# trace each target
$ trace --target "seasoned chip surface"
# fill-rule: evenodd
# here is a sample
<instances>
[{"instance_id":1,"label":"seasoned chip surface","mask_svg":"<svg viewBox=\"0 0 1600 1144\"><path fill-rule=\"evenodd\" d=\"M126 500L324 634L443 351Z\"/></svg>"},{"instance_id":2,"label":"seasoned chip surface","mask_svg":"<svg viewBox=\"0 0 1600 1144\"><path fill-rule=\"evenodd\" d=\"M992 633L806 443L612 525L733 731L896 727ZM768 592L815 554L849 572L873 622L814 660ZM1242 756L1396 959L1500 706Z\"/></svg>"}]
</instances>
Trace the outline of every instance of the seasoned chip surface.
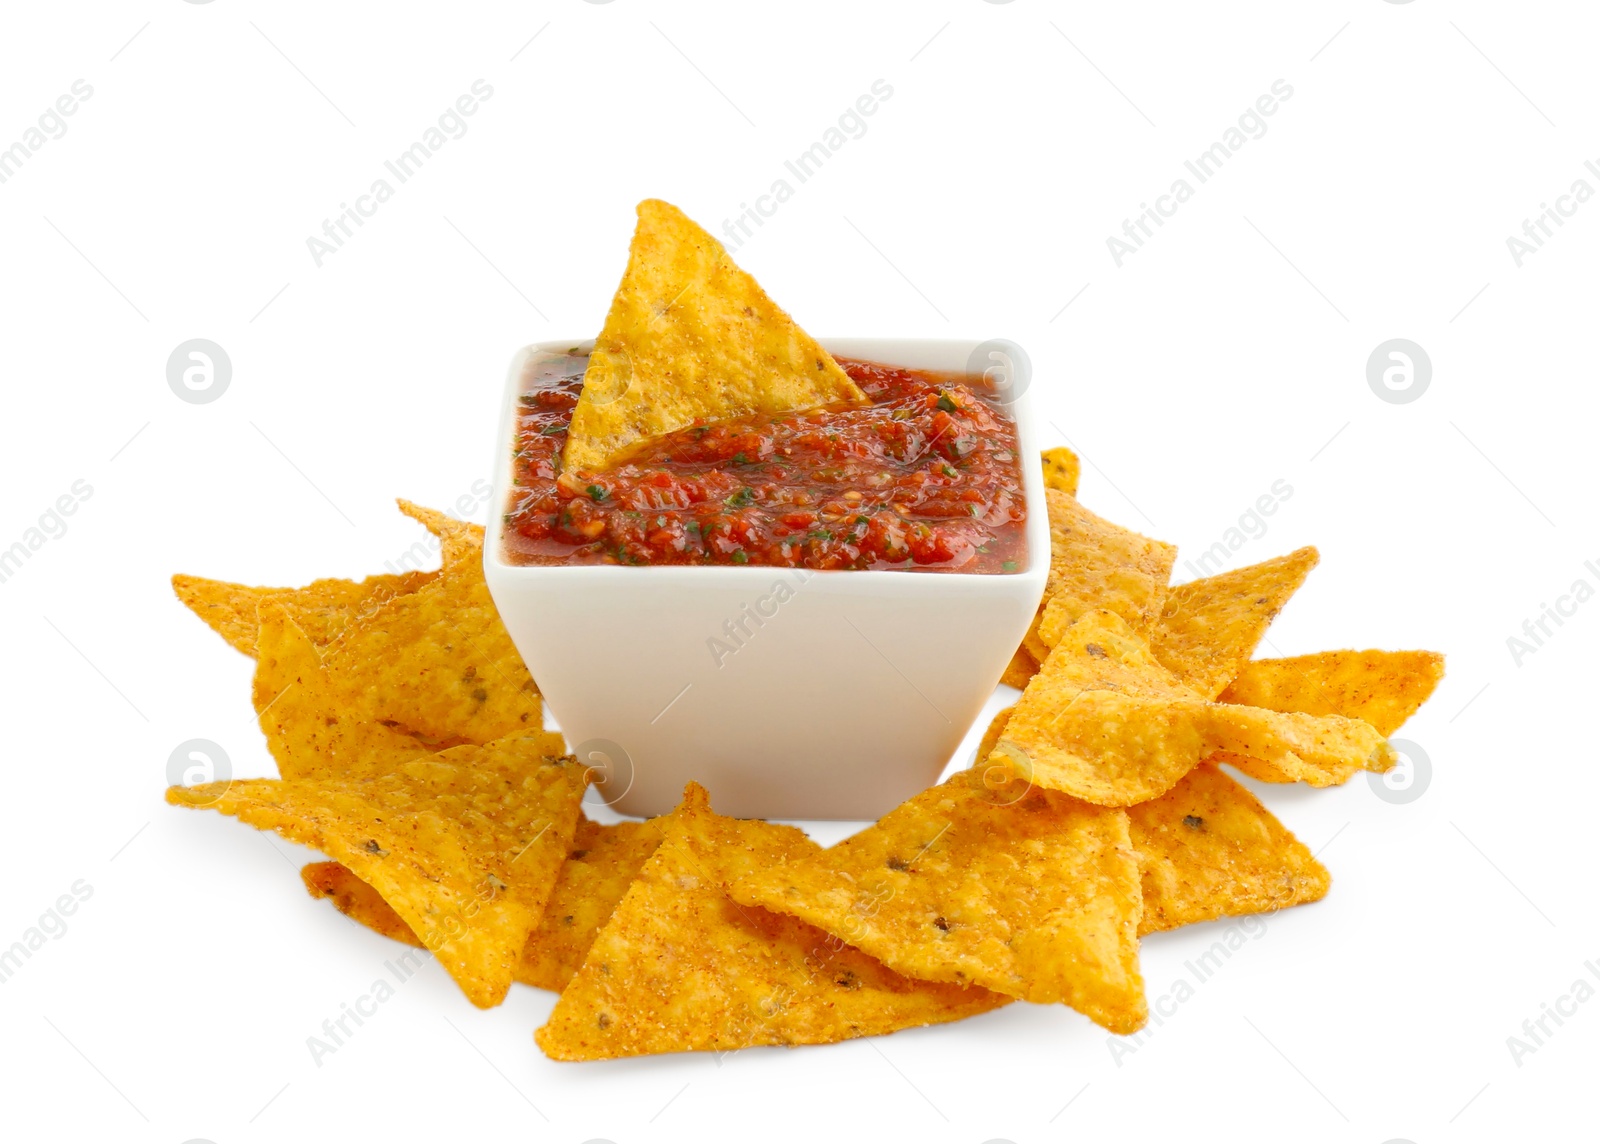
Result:
<instances>
[{"instance_id":1,"label":"seasoned chip surface","mask_svg":"<svg viewBox=\"0 0 1600 1144\"><path fill-rule=\"evenodd\" d=\"M1038 663L1026 647L1019 647L1012 657L1001 677L1000 682L1006 685L1022 689L1037 671Z\"/></svg>"},{"instance_id":2,"label":"seasoned chip surface","mask_svg":"<svg viewBox=\"0 0 1600 1144\"><path fill-rule=\"evenodd\" d=\"M313 641L278 602L263 602L257 632L257 666L253 682L253 698L260 724L282 779L366 777L392 773L407 761L429 755L436 749L420 739L377 720L370 711L350 701L350 685L330 676Z\"/></svg>"},{"instance_id":3,"label":"seasoned chip surface","mask_svg":"<svg viewBox=\"0 0 1600 1144\"><path fill-rule=\"evenodd\" d=\"M430 740L481 743L542 728L542 710L538 690L516 650L491 599L482 570L483 529L401 501L402 509L429 527L441 539L442 565L436 578L414 592L391 599L381 607L356 617L343 636L324 653L324 668L329 676L344 684L350 707L370 719L388 721Z\"/></svg>"},{"instance_id":4,"label":"seasoned chip surface","mask_svg":"<svg viewBox=\"0 0 1600 1144\"><path fill-rule=\"evenodd\" d=\"M572 848L561 868L539 925L525 945L515 971L515 981L559 993L581 965L594 938L661 840L660 829L649 823L627 821L603 825L584 818L579 820ZM385 936L420 947L423 943L374 889L336 862L310 864L301 871L308 890L314 897L328 897L343 914Z\"/></svg>"},{"instance_id":5,"label":"seasoned chip surface","mask_svg":"<svg viewBox=\"0 0 1600 1144\"><path fill-rule=\"evenodd\" d=\"M1086 510L1071 496L1054 488L1045 490L1052 540L1052 559L1045 600L1053 604L1057 631L1089 610L1107 609L1122 617L1137 631L1145 631L1159 617L1166 599L1170 575L1177 552L1174 546L1119 527ZM1043 634L1045 644L1053 645L1055 639Z\"/></svg>"},{"instance_id":6,"label":"seasoned chip surface","mask_svg":"<svg viewBox=\"0 0 1600 1144\"><path fill-rule=\"evenodd\" d=\"M1083 508L1069 492L1047 484L1046 501L1051 533L1051 567L1040 609L1007 669L1003 681L1022 688L1036 672L1065 627L1087 611L1103 607L1119 614L1137 630L1144 631L1159 617L1166 597L1168 581L1177 551L1175 547L1116 526Z\"/></svg>"},{"instance_id":7,"label":"seasoned chip surface","mask_svg":"<svg viewBox=\"0 0 1600 1144\"><path fill-rule=\"evenodd\" d=\"M669 203L649 199L641 203L628 264L591 358L563 454L563 469L571 473L606 470L635 443L695 424L762 412L784 412L835 403L864 404L865 396L824 349L771 300L750 275L736 266L720 243Z\"/></svg>"},{"instance_id":8,"label":"seasoned chip surface","mask_svg":"<svg viewBox=\"0 0 1600 1144\"><path fill-rule=\"evenodd\" d=\"M1043 451L1042 458L1045 484L1047 488L1055 489L1070 496L1076 496L1080 474L1080 462L1078 456L1069 448L1062 446Z\"/></svg>"},{"instance_id":9,"label":"seasoned chip surface","mask_svg":"<svg viewBox=\"0 0 1600 1144\"><path fill-rule=\"evenodd\" d=\"M1344 717L1278 713L1256 708L1209 702L1186 687L1153 657L1148 644L1118 615L1104 610L1088 613L1068 628L1022 695L989 762L1020 767L1039 785L1105 806L1124 806L1163 795L1204 758L1218 751L1249 757L1258 768L1319 783L1342 781L1361 767L1383 770L1394 763L1394 752L1368 723Z\"/></svg>"},{"instance_id":10,"label":"seasoned chip surface","mask_svg":"<svg viewBox=\"0 0 1600 1144\"><path fill-rule=\"evenodd\" d=\"M317 647L332 643L345 631L354 616L376 608L394 597L415 591L437 574L432 572L410 572L399 574L378 574L359 581L321 578L302 588L255 587L179 574L171 579L178 598L234 648L249 656L256 656L258 607L265 601L292 606L302 628Z\"/></svg>"},{"instance_id":11,"label":"seasoned chip surface","mask_svg":"<svg viewBox=\"0 0 1600 1144\"><path fill-rule=\"evenodd\" d=\"M450 973L476 1006L493 1006L504 997L529 934L538 925L561 866L571 848L588 773L576 760L540 757L540 740L512 740L459 748L404 763L396 773L369 779L247 780L168 788L169 803L213 809L325 853L374 889Z\"/></svg>"},{"instance_id":12,"label":"seasoned chip surface","mask_svg":"<svg viewBox=\"0 0 1600 1144\"><path fill-rule=\"evenodd\" d=\"M1137 957L1137 930L1141 913L1138 864L1123 811L1098 807L972 768L906 802L873 826L825 851L796 857L735 882L731 892L741 902L793 914L868 952L904 974L930 980L971 983L1038 1003L1063 1002L1114 1032L1130 1033L1143 1025L1147 1013Z\"/></svg>"},{"instance_id":13,"label":"seasoned chip surface","mask_svg":"<svg viewBox=\"0 0 1600 1144\"><path fill-rule=\"evenodd\" d=\"M1220 698L1224 702L1254 706L1282 712L1301 712L1314 715L1336 714L1365 720L1386 736L1394 734L1431 694L1444 675L1444 656L1428 651L1342 650L1287 658L1258 660L1244 665Z\"/></svg>"},{"instance_id":14,"label":"seasoned chip surface","mask_svg":"<svg viewBox=\"0 0 1600 1144\"><path fill-rule=\"evenodd\" d=\"M1285 556L1170 588L1161 615L1150 631L1150 647L1157 660L1174 673L1187 687L1208 699L1217 698L1248 660L1275 617L1319 560L1316 548L1305 547Z\"/></svg>"},{"instance_id":15,"label":"seasoned chip surface","mask_svg":"<svg viewBox=\"0 0 1600 1144\"><path fill-rule=\"evenodd\" d=\"M1328 889L1329 875L1310 853L1249 791L1206 761L1195 768L1165 795L1127 807L1130 841L1139 854L1143 902L1140 935L1225 916L1266 912L1322 898ZM984 735L990 748L1004 734L1011 710L999 712ZM980 748L980 760L989 753Z\"/></svg>"},{"instance_id":16,"label":"seasoned chip surface","mask_svg":"<svg viewBox=\"0 0 1600 1144\"><path fill-rule=\"evenodd\" d=\"M1327 870L1248 790L1210 764L1202 764L1163 797L1128 807L1130 840L1140 854L1144 912L1139 931L1144 934L1228 916L1270 912L1324 897L1331 881Z\"/></svg>"},{"instance_id":17,"label":"seasoned chip surface","mask_svg":"<svg viewBox=\"0 0 1600 1144\"><path fill-rule=\"evenodd\" d=\"M751 820L729 819L711 812L703 790L692 784L681 807L659 823L666 837L596 938L583 965L536 1036L539 1047L556 1060L593 1060L650 1053L831 1042L957 1019L1001 1006L1008 998L985 990L911 980L798 919L735 903L724 890L726 882L787 859L798 859L820 850L795 828Z\"/></svg>"},{"instance_id":18,"label":"seasoned chip surface","mask_svg":"<svg viewBox=\"0 0 1600 1144\"><path fill-rule=\"evenodd\" d=\"M252 695L264 733L283 778L389 772L399 762L463 743L481 744L509 736L544 735L546 753L564 753L558 736L544 734L540 695L495 609L482 574L483 529L401 500L400 509L428 527L441 541L441 567L401 594L367 593L358 606L331 611L308 604L303 595L274 593L260 599L251 643L258 662Z\"/></svg>"},{"instance_id":19,"label":"seasoned chip surface","mask_svg":"<svg viewBox=\"0 0 1600 1144\"><path fill-rule=\"evenodd\" d=\"M992 718L981 739L976 754L977 765L985 766L1005 729L1014 708L1008 707L1000 711Z\"/></svg>"}]
</instances>

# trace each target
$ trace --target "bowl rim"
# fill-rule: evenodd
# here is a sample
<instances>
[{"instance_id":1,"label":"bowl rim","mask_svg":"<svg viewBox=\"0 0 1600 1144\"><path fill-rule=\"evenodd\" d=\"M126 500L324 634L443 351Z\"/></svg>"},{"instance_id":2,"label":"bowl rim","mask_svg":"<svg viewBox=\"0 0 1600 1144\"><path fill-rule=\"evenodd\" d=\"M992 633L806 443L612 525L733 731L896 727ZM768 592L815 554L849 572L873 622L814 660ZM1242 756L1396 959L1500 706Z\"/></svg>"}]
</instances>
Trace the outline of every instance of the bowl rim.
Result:
<instances>
[{"instance_id":1,"label":"bowl rim","mask_svg":"<svg viewBox=\"0 0 1600 1144\"><path fill-rule=\"evenodd\" d=\"M505 581L550 577L649 578L658 580L719 579L733 585L802 570L811 578L836 583L842 576L859 585L886 578L912 591L942 588L946 592L966 593L983 587L997 591L1020 589L1036 580L1041 595L1050 564L1051 545L1042 465L1027 460L1041 453L1029 384L1010 401L1008 412L1016 427L1026 509L1024 538L1028 564L1012 574L888 568L816 570L777 565L648 565L639 567L601 564L517 564L502 559L505 507L509 498L518 399L526 363L534 353L592 349L594 337L576 339L548 339L524 345L512 354L501 399L483 557L486 574ZM831 354L894 366L896 351L922 356L969 354L994 338L879 338L854 336L816 339ZM909 368L952 368L948 366L905 366Z\"/></svg>"}]
</instances>

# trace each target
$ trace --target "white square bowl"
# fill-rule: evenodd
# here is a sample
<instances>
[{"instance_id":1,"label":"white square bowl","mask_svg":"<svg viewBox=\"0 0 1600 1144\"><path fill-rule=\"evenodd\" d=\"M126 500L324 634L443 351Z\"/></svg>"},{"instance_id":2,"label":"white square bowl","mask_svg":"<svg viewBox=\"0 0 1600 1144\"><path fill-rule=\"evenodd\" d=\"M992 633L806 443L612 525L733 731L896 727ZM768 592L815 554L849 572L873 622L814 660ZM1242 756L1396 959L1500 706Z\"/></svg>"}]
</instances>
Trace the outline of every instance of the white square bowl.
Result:
<instances>
[{"instance_id":1,"label":"white square bowl","mask_svg":"<svg viewBox=\"0 0 1600 1144\"><path fill-rule=\"evenodd\" d=\"M1024 384L1007 407L1017 426L1026 505L1026 566L1009 575L897 570L817 571L751 566L516 565L502 559L502 518L510 497L518 401L530 361L581 344L563 340L527 346L512 360L496 444L494 489L484 562L487 584L505 625L575 753L599 769L596 787L618 812L642 817L670 812L690 779L703 783L725 815L781 819L874 819L934 782L992 691L1035 614L1048 574L1050 544L1039 450ZM831 354L910 368L967 371L978 341L850 339L823 341ZM737 651L728 653L730 621L740 633Z\"/></svg>"}]
</instances>

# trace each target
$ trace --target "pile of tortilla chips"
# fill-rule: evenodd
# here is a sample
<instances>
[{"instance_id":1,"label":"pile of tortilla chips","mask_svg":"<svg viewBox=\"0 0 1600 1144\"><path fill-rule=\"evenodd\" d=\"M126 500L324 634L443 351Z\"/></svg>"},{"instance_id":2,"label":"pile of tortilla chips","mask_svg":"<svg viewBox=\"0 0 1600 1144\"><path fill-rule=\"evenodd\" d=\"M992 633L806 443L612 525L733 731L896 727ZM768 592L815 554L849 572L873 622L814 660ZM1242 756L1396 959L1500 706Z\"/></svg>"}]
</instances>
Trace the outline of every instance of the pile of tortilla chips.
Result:
<instances>
[{"instance_id":1,"label":"pile of tortilla chips","mask_svg":"<svg viewBox=\"0 0 1600 1144\"><path fill-rule=\"evenodd\" d=\"M1286 659L1252 659L1267 627L1318 560L1311 549L1179 586L1168 585L1176 549L1100 519L1075 500L1079 458L1063 447L1044 454L1052 553L1046 596L1002 680L1022 693L989 727L975 763L826 850L793 827L716 815L705 790L691 782L677 810L646 822L595 823L580 807L592 775L544 725L539 692L500 621L482 575L483 529L401 502L440 544L440 570L271 590L178 575L177 595L232 646L257 660L252 698L280 777L170 788L168 802L218 811L321 851L330 859L304 868L305 888L381 935L427 949L478 1007L498 1005L515 981L561 994L536 1041L555 1060L592 1060L651 1053L831 1042L959 1019L1018 1000L1068 1005L1114 1033L1134 1033L1147 1019L1138 955L1141 936L1223 916L1272 912L1325 895L1329 873L1222 765L1260 780L1327 786L1396 762L1385 739L1423 703L1442 676L1442 657L1426 652L1337 651ZM700 229L667 204L649 202L573 419L568 468L600 467L638 441L700 419L861 399L837 365Z\"/></svg>"},{"instance_id":2,"label":"pile of tortilla chips","mask_svg":"<svg viewBox=\"0 0 1600 1144\"><path fill-rule=\"evenodd\" d=\"M1176 549L1103 521L1075 501L1078 461L1066 448L1044 454L1053 553L1046 598L1002 679L1022 696L992 721L972 767L906 802L875 825L824 852L786 860L732 882L733 899L808 921L913 979L986 989L1012 998L1067 1004L1114 1033L1133 1033L1148 1017L1137 950L1141 935L1232 915L1267 913L1324 896L1329 872L1220 763L1267 782L1342 783L1360 770L1385 771L1397 760L1385 739L1421 705L1442 677L1442 656L1425 652L1338 651L1287 659L1251 659L1267 627L1318 560L1313 548L1176 587L1168 584Z\"/></svg>"},{"instance_id":3,"label":"pile of tortilla chips","mask_svg":"<svg viewBox=\"0 0 1600 1144\"><path fill-rule=\"evenodd\" d=\"M696 785L674 813L644 822L594 823L581 812L589 774L543 726L539 697L482 585L481 530L402 502L441 542L441 570L272 590L176 576L179 597L230 643L258 659L253 697L280 777L171 788L169 802L217 810L328 854L302 872L307 889L380 934L430 950L476 1006L499 1004L514 981L562 993L537 1042L554 1059L587 1060L656 1052L827 1042L959 1019L1018 999L1069 1005L1115 1033L1133 1033L1147 1018L1137 950L1142 935L1224 916L1270 912L1324 896L1329 872L1221 764L1266 781L1329 785L1394 762L1385 740L1427 698L1443 673L1441 657L1428 652L1332 652L1289 659L1250 659L1265 629L1316 561L1312 549L1173 588L1166 584L1175 550L1093 517L1059 483L1063 451L1054 451L1049 506L1054 544L1049 594L1006 675L1023 693L990 727L974 764L828 850L791 827L720 817Z\"/></svg>"}]
</instances>

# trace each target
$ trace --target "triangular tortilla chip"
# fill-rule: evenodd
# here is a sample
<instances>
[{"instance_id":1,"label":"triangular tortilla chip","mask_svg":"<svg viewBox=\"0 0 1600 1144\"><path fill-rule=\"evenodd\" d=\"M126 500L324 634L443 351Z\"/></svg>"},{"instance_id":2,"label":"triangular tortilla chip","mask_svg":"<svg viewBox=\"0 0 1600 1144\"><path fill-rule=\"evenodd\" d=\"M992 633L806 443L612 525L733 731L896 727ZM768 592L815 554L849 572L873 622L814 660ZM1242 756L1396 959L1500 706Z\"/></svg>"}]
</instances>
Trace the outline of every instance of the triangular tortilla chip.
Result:
<instances>
[{"instance_id":1,"label":"triangular tortilla chip","mask_svg":"<svg viewBox=\"0 0 1600 1144\"><path fill-rule=\"evenodd\" d=\"M1141 935L1227 916L1270 912L1324 897L1331 881L1326 868L1241 785L1210 765L1200 765L1162 797L1127 808L1131 843L1140 852L1144 913L1140 928Z\"/></svg>"},{"instance_id":2,"label":"triangular tortilla chip","mask_svg":"<svg viewBox=\"0 0 1600 1144\"><path fill-rule=\"evenodd\" d=\"M1071 449L1064 447L1057 447L1043 452L1042 457L1045 484L1047 488L1055 489L1070 496L1076 496L1080 475L1080 460Z\"/></svg>"},{"instance_id":3,"label":"triangular tortilla chip","mask_svg":"<svg viewBox=\"0 0 1600 1144\"><path fill-rule=\"evenodd\" d=\"M432 754L438 748L359 711L349 698L349 687L331 678L324 668L316 645L278 602L263 603L257 629L257 667L253 682L253 700L267 744L283 779L369 777L392 773L407 761Z\"/></svg>"},{"instance_id":4,"label":"triangular tortilla chip","mask_svg":"<svg viewBox=\"0 0 1600 1144\"><path fill-rule=\"evenodd\" d=\"M1013 655L1001 677L1000 682L1019 689L1026 687L1027 683L1037 671L1038 664L1026 647L1020 647Z\"/></svg>"},{"instance_id":5,"label":"triangular tortilla chip","mask_svg":"<svg viewBox=\"0 0 1600 1144\"><path fill-rule=\"evenodd\" d=\"M339 579L320 579L302 588L255 587L179 574L172 577L173 588L181 601L232 646L247 656L256 656L258 606L264 601L295 605L298 620L314 643L321 647L335 640L347 627L353 615L376 608L393 597L412 592L437 574L432 572L409 572L401 574L378 574L359 581Z\"/></svg>"},{"instance_id":6,"label":"triangular tortilla chip","mask_svg":"<svg viewBox=\"0 0 1600 1144\"><path fill-rule=\"evenodd\" d=\"M396 502L402 513L422 524L440 543L441 568L438 572L459 575L471 572L475 568L481 569L485 528L480 525L451 517L441 511L418 505L403 498L397 498Z\"/></svg>"},{"instance_id":7,"label":"triangular tortilla chip","mask_svg":"<svg viewBox=\"0 0 1600 1144\"><path fill-rule=\"evenodd\" d=\"M1143 909L1139 936L1224 916L1265 912L1322 898L1330 882L1326 869L1244 788L1207 762L1199 765L1163 796L1127 807L1130 841L1140 856ZM1005 731L1012 708L998 713L987 730L978 757L983 760Z\"/></svg>"},{"instance_id":8,"label":"triangular tortilla chip","mask_svg":"<svg viewBox=\"0 0 1600 1144\"><path fill-rule=\"evenodd\" d=\"M401 500L400 510L422 523L440 540L440 570L371 577L364 581L320 580L303 589L254 588L184 576L173 577L180 598L235 647L259 658L263 609L275 617L281 614L326 668L326 686L337 692L338 701L323 705L329 716L344 722L386 723L428 742L431 749L463 742L482 743L539 729L543 721L539 693L493 606L482 572L483 528ZM293 675L275 687L257 685L257 712L280 694ZM284 653L281 630L266 640ZM296 651L296 672L308 661Z\"/></svg>"},{"instance_id":9,"label":"triangular tortilla chip","mask_svg":"<svg viewBox=\"0 0 1600 1144\"><path fill-rule=\"evenodd\" d=\"M543 721L538 690L509 637L490 596L482 570L483 529L401 502L402 509L423 522L441 538L442 566L435 580L366 614L356 616L340 639L323 651L323 666L335 685L343 689L350 709L370 720L388 721L429 740L481 743L540 729Z\"/></svg>"},{"instance_id":10,"label":"triangular tortilla chip","mask_svg":"<svg viewBox=\"0 0 1600 1144\"><path fill-rule=\"evenodd\" d=\"M1185 687L1153 657L1148 645L1120 616L1104 610L1087 613L1068 629L1022 695L989 762L1018 770L1039 785L1103 806L1125 806L1163 795L1206 756L1222 750L1248 756L1267 767L1300 777L1346 772L1344 777L1365 766L1381 770L1393 765L1395 753L1368 723L1336 716L1314 717L1211 702Z\"/></svg>"},{"instance_id":11,"label":"triangular tortilla chip","mask_svg":"<svg viewBox=\"0 0 1600 1144\"><path fill-rule=\"evenodd\" d=\"M560 991L582 963L593 938L632 883L640 867L660 842L660 830L651 824L627 821L604 826L582 817L578 824L571 850L559 873L539 927L529 938L517 966L515 980L538 988ZM312 897L329 898L343 914L387 937L421 948L421 941L375 890L335 861L304 866L301 875Z\"/></svg>"},{"instance_id":12,"label":"triangular tortilla chip","mask_svg":"<svg viewBox=\"0 0 1600 1144\"><path fill-rule=\"evenodd\" d=\"M583 965L536 1036L540 1048L557 1060L594 1060L651 1053L832 1042L958 1019L1000 1006L1009 999L986 990L911 980L797 919L734 903L723 890L728 881L766 866L821 851L794 827L722 817L709 810L704 791L691 783L681 807L658 823L667 835L594 942Z\"/></svg>"},{"instance_id":13,"label":"triangular tortilla chip","mask_svg":"<svg viewBox=\"0 0 1600 1144\"><path fill-rule=\"evenodd\" d=\"M1032 625L1025 635L1019 653L1023 658L1019 661L1015 659L1009 667L1016 672L1027 671L1027 679L1037 672L1038 666L1048 657L1051 645L1045 643L1040 634L1040 626L1048 609L1048 605L1036 615ZM1025 678L1019 686L1026 686ZM1031 670L1027 669L1031 663Z\"/></svg>"},{"instance_id":14,"label":"triangular tortilla chip","mask_svg":"<svg viewBox=\"0 0 1600 1144\"><path fill-rule=\"evenodd\" d=\"M327 854L373 888L434 954L476 1006L498 1005L509 988L522 949L541 918L559 870L571 849L588 772L575 760L540 757L537 740L506 739L483 747L462 747L403 764L396 774L368 780L244 780L168 788L169 803L213 809Z\"/></svg>"},{"instance_id":15,"label":"triangular tortilla chip","mask_svg":"<svg viewBox=\"0 0 1600 1144\"><path fill-rule=\"evenodd\" d=\"M1444 675L1444 656L1426 651L1343 650L1286 658L1258 660L1245 664L1221 696L1222 702L1254 706L1282 712L1301 712L1314 715L1336 714L1365 720L1386 736L1394 734L1431 694Z\"/></svg>"},{"instance_id":16,"label":"triangular tortilla chip","mask_svg":"<svg viewBox=\"0 0 1600 1144\"><path fill-rule=\"evenodd\" d=\"M1004 708L994 716L982 737L975 757L978 764L985 765L1002 735L1014 708Z\"/></svg>"},{"instance_id":17,"label":"triangular tortilla chip","mask_svg":"<svg viewBox=\"0 0 1600 1144\"><path fill-rule=\"evenodd\" d=\"M385 937L422 949L423 943L378 892L338 862L324 861L305 865L301 871L302 880L312 898L327 899L345 916Z\"/></svg>"},{"instance_id":18,"label":"triangular tortilla chip","mask_svg":"<svg viewBox=\"0 0 1600 1144\"><path fill-rule=\"evenodd\" d=\"M1141 914L1138 865L1124 813L988 775L980 765L910 799L871 827L825 851L792 857L734 883L731 893L741 902L789 913L823 928L911 977L976 985L1035 1002L1063 1002L1114 1032L1129 1034L1145 1024L1146 1006L1137 955L1137 930Z\"/></svg>"},{"instance_id":19,"label":"triangular tortilla chip","mask_svg":"<svg viewBox=\"0 0 1600 1144\"><path fill-rule=\"evenodd\" d=\"M179 574L171 579L178 598L232 646L252 658L256 653L258 611L263 602L286 605L303 631L319 649L340 639L356 617L370 614L394 597L409 594L438 577L438 571L409 571L404 573L371 575L362 580L320 579L302 588L255 587ZM481 559L482 529L402 500L399 504L403 512L425 525L441 542L445 564L453 565L464 559Z\"/></svg>"},{"instance_id":20,"label":"triangular tortilla chip","mask_svg":"<svg viewBox=\"0 0 1600 1144\"><path fill-rule=\"evenodd\" d=\"M660 828L650 823L626 821L604 826L584 818L579 820L572 846L548 900L542 920L525 945L515 971L515 981L539 988L561 992L581 965L595 937L661 840ZM302 871L303 880L313 897L329 898L343 914L385 936L420 948L423 944L380 894L337 862L309 864Z\"/></svg>"},{"instance_id":21,"label":"triangular tortilla chip","mask_svg":"<svg viewBox=\"0 0 1600 1144\"><path fill-rule=\"evenodd\" d=\"M1157 660L1174 673L1186 686L1209 700L1217 697L1247 662L1273 619L1320 559L1315 547L1305 547L1285 556L1170 588L1162 613L1150 632L1150 647Z\"/></svg>"},{"instance_id":22,"label":"triangular tortilla chip","mask_svg":"<svg viewBox=\"0 0 1600 1144\"><path fill-rule=\"evenodd\" d=\"M1035 673L1066 626L1087 611L1104 607L1123 617L1137 631L1147 630L1162 613L1177 547L1121 528L1089 512L1068 493L1046 487L1046 504L1050 523L1052 556L1044 598L1019 651L1027 654L1013 659L1006 681L1019 688Z\"/></svg>"},{"instance_id":23,"label":"triangular tortilla chip","mask_svg":"<svg viewBox=\"0 0 1600 1144\"><path fill-rule=\"evenodd\" d=\"M1045 490L1052 540L1052 561L1046 589L1046 600L1061 598L1057 609L1063 626L1087 611L1104 608L1121 616L1137 631L1147 630L1162 613L1177 547L1120 527L1089 512L1071 496L1054 489ZM1046 644L1055 642L1046 635Z\"/></svg>"},{"instance_id":24,"label":"triangular tortilla chip","mask_svg":"<svg viewBox=\"0 0 1600 1144\"><path fill-rule=\"evenodd\" d=\"M779 413L835 403L862 404L866 397L827 353L772 301L749 274L737 267L719 242L670 204L648 199L640 204L628 264L593 352L563 452L563 470L569 473L605 470L636 443L693 425L757 413Z\"/></svg>"}]
</instances>

